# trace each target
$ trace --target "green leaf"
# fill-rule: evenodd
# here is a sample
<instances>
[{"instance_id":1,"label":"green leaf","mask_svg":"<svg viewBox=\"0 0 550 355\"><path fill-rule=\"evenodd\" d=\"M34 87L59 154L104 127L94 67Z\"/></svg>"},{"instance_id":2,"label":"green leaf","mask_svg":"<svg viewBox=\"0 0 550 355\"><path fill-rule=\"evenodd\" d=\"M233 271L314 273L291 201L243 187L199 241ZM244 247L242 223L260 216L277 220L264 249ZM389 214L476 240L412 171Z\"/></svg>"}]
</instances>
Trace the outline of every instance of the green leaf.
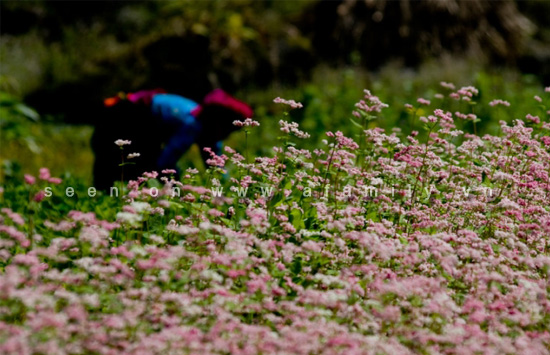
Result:
<instances>
[{"instance_id":1,"label":"green leaf","mask_svg":"<svg viewBox=\"0 0 550 355\"><path fill-rule=\"evenodd\" d=\"M296 275L300 273L302 269L302 262L301 258L298 257L293 260L291 267L291 271Z\"/></svg>"},{"instance_id":2,"label":"green leaf","mask_svg":"<svg viewBox=\"0 0 550 355\"><path fill-rule=\"evenodd\" d=\"M292 225L298 230L306 228L305 227L304 218L303 220L302 213L297 209L293 209L290 214L291 216L291 221Z\"/></svg>"},{"instance_id":3,"label":"green leaf","mask_svg":"<svg viewBox=\"0 0 550 355\"><path fill-rule=\"evenodd\" d=\"M363 129L363 126L359 123L354 120L355 119L350 118L350 122L357 127Z\"/></svg>"},{"instance_id":4,"label":"green leaf","mask_svg":"<svg viewBox=\"0 0 550 355\"><path fill-rule=\"evenodd\" d=\"M181 204L176 202L170 201L169 200L170 207L175 207L180 209L184 209L185 207Z\"/></svg>"},{"instance_id":5,"label":"green leaf","mask_svg":"<svg viewBox=\"0 0 550 355\"><path fill-rule=\"evenodd\" d=\"M36 111L29 107L21 103L19 103L14 105L14 110L25 117L34 121L38 121L40 117L38 113Z\"/></svg>"}]
</instances>

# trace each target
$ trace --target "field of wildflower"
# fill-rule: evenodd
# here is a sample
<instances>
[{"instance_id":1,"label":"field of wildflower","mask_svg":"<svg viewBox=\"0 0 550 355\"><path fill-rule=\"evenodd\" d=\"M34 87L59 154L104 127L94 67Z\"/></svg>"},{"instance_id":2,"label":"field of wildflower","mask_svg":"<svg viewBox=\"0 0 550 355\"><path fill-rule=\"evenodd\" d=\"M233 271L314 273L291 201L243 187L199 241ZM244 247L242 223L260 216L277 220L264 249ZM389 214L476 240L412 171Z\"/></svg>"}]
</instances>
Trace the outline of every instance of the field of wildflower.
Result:
<instances>
[{"instance_id":1,"label":"field of wildflower","mask_svg":"<svg viewBox=\"0 0 550 355\"><path fill-rule=\"evenodd\" d=\"M376 125L380 115L388 106L367 89L343 131L327 131L321 148L309 149L309 133L292 119L293 112L304 109L298 101L275 98L287 111L280 119L278 143L268 156L254 156L247 145L264 123L253 120L236 121L245 144L241 152L227 145L224 156L212 155L205 173L190 168L177 180L172 171L148 172L136 181L117 185L109 191L99 191L75 180L54 177L46 167L20 182L7 180L0 195L0 354L515 354L549 354L550 344L550 88L542 89L532 100L529 113L513 108L514 104L495 97L487 104L478 103L479 89L441 82L441 93L434 98L400 103L406 113L405 121L425 129L405 134L398 126L386 131ZM502 117L497 134L480 134L478 127L484 113L493 111ZM130 142L119 141L123 154L133 154Z\"/></svg>"}]
</instances>

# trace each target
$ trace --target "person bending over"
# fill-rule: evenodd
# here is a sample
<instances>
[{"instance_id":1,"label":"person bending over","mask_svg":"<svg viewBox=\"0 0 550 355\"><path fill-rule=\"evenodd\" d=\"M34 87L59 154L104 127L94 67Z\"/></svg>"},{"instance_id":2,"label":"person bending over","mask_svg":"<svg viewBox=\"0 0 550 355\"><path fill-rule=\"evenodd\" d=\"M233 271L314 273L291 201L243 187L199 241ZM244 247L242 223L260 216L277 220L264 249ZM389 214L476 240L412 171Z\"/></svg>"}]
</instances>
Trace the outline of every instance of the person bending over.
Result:
<instances>
[{"instance_id":1,"label":"person bending over","mask_svg":"<svg viewBox=\"0 0 550 355\"><path fill-rule=\"evenodd\" d=\"M166 93L161 89L154 89L119 95L104 100L103 113L96 124L91 144L95 155L94 172L94 187L101 189L109 189L115 181L126 180L134 180L144 172L171 169L179 171L176 165L181 156L194 144L198 144L204 162L211 156L203 149L209 146L217 155L221 154L222 140L238 128L233 125L233 121L252 117L254 111L245 103L238 100L219 88L206 95L201 104L179 95ZM130 145L125 145L122 149L114 143L119 139L132 141ZM140 153L132 159L127 156L133 153ZM120 164L125 161L122 171Z\"/></svg>"}]
</instances>

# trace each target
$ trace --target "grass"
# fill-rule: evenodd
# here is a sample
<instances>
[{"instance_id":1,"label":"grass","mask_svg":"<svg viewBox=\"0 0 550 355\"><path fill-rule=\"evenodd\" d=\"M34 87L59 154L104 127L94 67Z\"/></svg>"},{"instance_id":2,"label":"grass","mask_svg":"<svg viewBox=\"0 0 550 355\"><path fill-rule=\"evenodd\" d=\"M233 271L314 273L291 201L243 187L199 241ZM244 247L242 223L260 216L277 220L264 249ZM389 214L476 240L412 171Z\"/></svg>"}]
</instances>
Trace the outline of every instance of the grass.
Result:
<instances>
[{"instance_id":1,"label":"grass","mask_svg":"<svg viewBox=\"0 0 550 355\"><path fill-rule=\"evenodd\" d=\"M0 181L4 179L5 175L11 176L34 171L39 167L48 166L56 176L72 176L91 184L91 175L94 156L90 147L90 140L93 130L91 126L73 126L54 123L37 123L29 125L27 135L14 139L7 139L5 130L0 136L2 143L0 158L2 162L2 172L0 176Z\"/></svg>"}]
</instances>

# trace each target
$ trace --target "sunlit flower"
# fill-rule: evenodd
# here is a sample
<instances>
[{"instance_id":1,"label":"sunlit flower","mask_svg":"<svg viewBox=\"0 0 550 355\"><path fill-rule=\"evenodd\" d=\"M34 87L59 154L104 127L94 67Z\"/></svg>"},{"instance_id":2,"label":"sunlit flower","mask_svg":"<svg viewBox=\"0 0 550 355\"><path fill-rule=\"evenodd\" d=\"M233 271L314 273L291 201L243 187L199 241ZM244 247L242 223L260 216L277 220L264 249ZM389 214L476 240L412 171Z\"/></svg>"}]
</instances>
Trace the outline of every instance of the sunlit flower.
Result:
<instances>
[{"instance_id":1,"label":"sunlit flower","mask_svg":"<svg viewBox=\"0 0 550 355\"><path fill-rule=\"evenodd\" d=\"M239 127L251 127L260 126L260 123L257 121L252 120L251 118L248 118L243 121L241 121L237 120L233 121L233 125Z\"/></svg>"},{"instance_id":2,"label":"sunlit flower","mask_svg":"<svg viewBox=\"0 0 550 355\"><path fill-rule=\"evenodd\" d=\"M125 145L130 145L131 143L131 141L129 140L125 140L119 139L114 142L114 143L120 147L123 147Z\"/></svg>"}]
</instances>

